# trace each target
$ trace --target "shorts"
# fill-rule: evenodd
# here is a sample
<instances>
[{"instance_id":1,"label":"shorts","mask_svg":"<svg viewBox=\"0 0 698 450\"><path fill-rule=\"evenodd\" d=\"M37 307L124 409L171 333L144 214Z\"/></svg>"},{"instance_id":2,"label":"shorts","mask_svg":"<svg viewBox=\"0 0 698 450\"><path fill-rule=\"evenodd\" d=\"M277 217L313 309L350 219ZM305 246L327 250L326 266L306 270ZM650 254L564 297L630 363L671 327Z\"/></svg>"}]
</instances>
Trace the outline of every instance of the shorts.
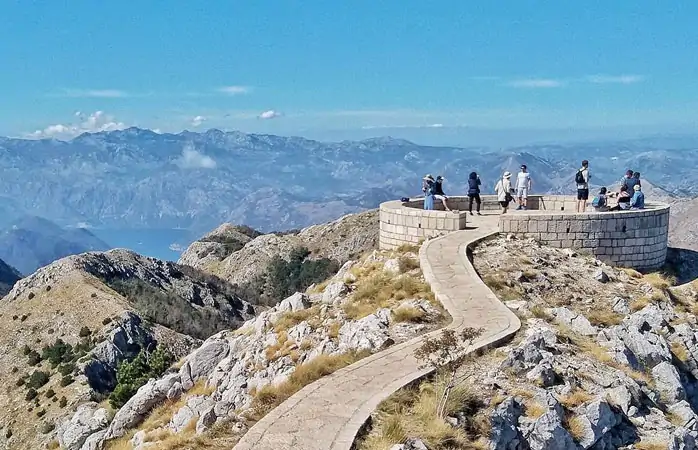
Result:
<instances>
[{"instance_id":1,"label":"shorts","mask_svg":"<svg viewBox=\"0 0 698 450\"><path fill-rule=\"evenodd\" d=\"M589 196L589 190L588 188L586 189L577 189L577 199L580 200L588 200Z\"/></svg>"},{"instance_id":2,"label":"shorts","mask_svg":"<svg viewBox=\"0 0 698 450\"><path fill-rule=\"evenodd\" d=\"M444 195L435 194L434 197L435 199L440 200L448 200L448 197Z\"/></svg>"},{"instance_id":3,"label":"shorts","mask_svg":"<svg viewBox=\"0 0 698 450\"><path fill-rule=\"evenodd\" d=\"M500 206L503 208L507 207L509 204L509 202L505 201L499 201Z\"/></svg>"},{"instance_id":4,"label":"shorts","mask_svg":"<svg viewBox=\"0 0 698 450\"><path fill-rule=\"evenodd\" d=\"M528 188L526 187L519 187L517 190L517 197L525 199L527 198Z\"/></svg>"}]
</instances>

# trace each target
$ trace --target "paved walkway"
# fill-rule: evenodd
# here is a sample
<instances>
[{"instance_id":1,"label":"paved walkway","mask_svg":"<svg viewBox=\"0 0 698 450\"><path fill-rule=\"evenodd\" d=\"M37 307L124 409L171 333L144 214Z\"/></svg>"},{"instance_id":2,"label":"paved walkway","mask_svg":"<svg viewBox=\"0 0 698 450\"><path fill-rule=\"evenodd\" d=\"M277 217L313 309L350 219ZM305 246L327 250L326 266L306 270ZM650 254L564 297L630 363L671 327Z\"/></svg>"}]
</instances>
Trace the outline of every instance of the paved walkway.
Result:
<instances>
[{"instance_id":1,"label":"paved walkway","mask_svg":"<svg viewBox=\"0 0 698 450\"><path fill-rule=\"evenodd\" d=\"M350 450L357 434L380 402L405 385L426 374L428 370L418 370L419 363L412 355L424 337L418 337L373 355L308 385L272 411L248 431L233 450ZM497 216L474 217L472 225L480 227L456 232L427 242L420 250L420 262L425 276L436 296L454 318L448 328L482 327L486 330L477 344L478 349L499 342L515 333L521 327L518 318L496 298L492 292L484 285L467 259L465 251L468 244L497 230Z\"/></svg>"}]
</instances>

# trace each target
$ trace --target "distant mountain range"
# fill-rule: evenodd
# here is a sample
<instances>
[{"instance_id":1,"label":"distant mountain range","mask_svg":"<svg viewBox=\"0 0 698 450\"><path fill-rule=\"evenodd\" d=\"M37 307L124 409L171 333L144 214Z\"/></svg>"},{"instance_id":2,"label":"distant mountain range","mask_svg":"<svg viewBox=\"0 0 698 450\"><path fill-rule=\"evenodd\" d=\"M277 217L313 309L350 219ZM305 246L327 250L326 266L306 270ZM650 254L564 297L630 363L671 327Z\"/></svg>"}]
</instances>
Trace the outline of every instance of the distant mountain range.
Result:
<instances>
[{"instance_id":1,"label":"distant mountain range","mask_svg":"<svg viewBox=\"0 0 698 450\"><path fill-rule=\"evenodd\" d=\"M264 231L298 228L378 205L383 200L420 194L420 179L425 173L444 174L447 193L464 193L468 174L477 170L488 193L504 170L517 171L521 163L527 163L534 180L534 191L546 193L572 192L574 173L581 159L590 159L595 183L610 184L617 181L630 166L667 193L679 196L698 196L698 136L679 139L653 139L569 145L536 145L497 150L480 147L434 147L419 145L400 139L384 138L328 143L299 138L211 130L200 133L159 134L148 130L133 128L120 131L84 134L68 142L53 140L0 139L0 227L26 214L42 216L63 226L78 224L102 228L165 229L184 228L200 234L224 222L246 224Z\"/></svg>"},{"instance_id":2,"label":"distant mountain range","mask_svg":"<svg viewBox=\"0 0 698 450\"><path fill-rule=\"evenodd\" d=\"M0 259L13 266L23 274L28 275L32 273L37 269L63 257L90 251L103 251L112 248L108 244L98 238L89 231L81 228L62 228L54 223L42 218L31 216L26 216L12 223L5 229L0 232Z\"/></svg>"}]
</instances>

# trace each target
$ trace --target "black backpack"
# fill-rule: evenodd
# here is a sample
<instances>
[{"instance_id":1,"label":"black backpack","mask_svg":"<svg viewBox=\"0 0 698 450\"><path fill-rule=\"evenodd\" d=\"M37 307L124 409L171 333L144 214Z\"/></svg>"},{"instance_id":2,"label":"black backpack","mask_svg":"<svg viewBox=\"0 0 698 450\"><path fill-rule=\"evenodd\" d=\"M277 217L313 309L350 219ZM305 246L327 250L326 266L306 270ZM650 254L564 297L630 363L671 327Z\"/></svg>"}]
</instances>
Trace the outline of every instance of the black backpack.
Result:
<instances>
[{"instance_id":1,"label":"black backpack","mask_svg":"<svg viewBox=\"0 0 698 450\"><path fill-rule=\"evenodd\" d=\"M579 169L576 174L575 177L575 182L578 184L584 184L585 182L584 176L583 173L583 169Z\"/></svg>"}]
</instances>

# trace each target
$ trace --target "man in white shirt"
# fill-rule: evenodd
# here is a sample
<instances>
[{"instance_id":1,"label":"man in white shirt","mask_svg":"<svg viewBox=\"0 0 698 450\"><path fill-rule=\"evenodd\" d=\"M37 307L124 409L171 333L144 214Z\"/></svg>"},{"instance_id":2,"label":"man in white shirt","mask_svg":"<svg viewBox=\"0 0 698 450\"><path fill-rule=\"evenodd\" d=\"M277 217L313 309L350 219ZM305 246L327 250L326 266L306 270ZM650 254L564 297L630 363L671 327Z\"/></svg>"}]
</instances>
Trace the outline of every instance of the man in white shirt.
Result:
<instances>
[{"instance_id":1,"label":"man in white shirt","mask_svg":"<svg viewBox=\"0 0 698 450\"><path fill-rule=\"evenodd\" d=\"M527 198L528 192L531 188L532 184L530 173L527 172L527 167L525 164L521 166L521 171L518 173L517 178L516 186L518 201L519 204L516 210L527 209Z\"/></svg>"}]
</instances>

